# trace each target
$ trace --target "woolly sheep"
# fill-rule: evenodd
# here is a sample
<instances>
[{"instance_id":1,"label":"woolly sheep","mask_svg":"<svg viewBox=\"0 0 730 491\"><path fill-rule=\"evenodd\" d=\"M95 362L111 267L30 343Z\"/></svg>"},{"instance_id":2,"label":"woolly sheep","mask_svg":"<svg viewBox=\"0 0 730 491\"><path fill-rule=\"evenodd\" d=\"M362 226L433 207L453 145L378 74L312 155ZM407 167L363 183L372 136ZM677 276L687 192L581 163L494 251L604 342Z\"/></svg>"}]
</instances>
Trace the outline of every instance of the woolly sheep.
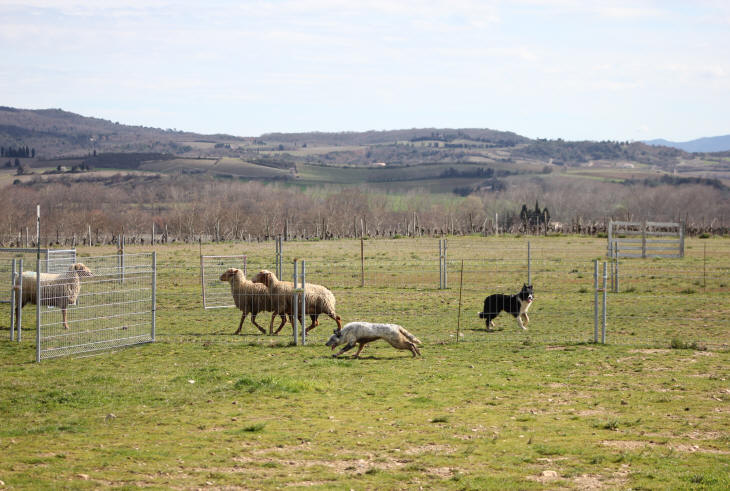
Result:
<instances>
[{"instance_id":1,"label":"woolly sheep","mask_svg":"<svg viewBox=\"0 0 730 491\"><path fill-rule=\"evenodd\" d=\"M308 332L319 324L318 316L324 313L334 320L338 326L338 331L342 329L341 319L336 313L335 309L336 301L335 297L330 290L323 286L310 283L305 283L306 313L310 316L312 323L306 330ZM262 270L251 280L265 284L269 290L274 306L278 305L278 312L287 314L291 322L293 314L293 307L292 303L294 292L294 283L278 280L275 274L267 270ZM285 324L285 320L274 333L278 333Z\"/></svg>"},{"instance_id":2,"label":"woolly sheep","mask_svg":"<svg viewBox=\"0 0 730 491\"><path fill-rule=\"evenodd\" d=\"M268 289L265 285L247 280L242 270L235 268L229 268L220 277L220 281L226 282L230 283L231 291L236 307L243 313L238 328L234 334L239 334L248 313L252 314L251 320L254 325L261 332L265 334L266 332L255 320L257 313L264 311L273 311L271 297ZM282 314L283 324L287 320Z\"/></svg>"},{"instance_id":3,"label":"woolly sheep","mask_svg":"<svg viewBox=\"0 0 730 491\"><path fill-rule=\"evenodd\" d=\"M75 303L80 293L81 283L81 278L91 277L92 273L88 267L81 263L76 263L71 265L68 271L59 274L45 273L40 274L42 305L60 308L62 312L64 329L69 329L67 318L67 306ZM28 303L37 304L36 272L29 271L22 274L22 297L20 301L20 306L16 312L16 318L19 318L19 308L23 307ZM17 290L20 285L14 286Z\"/></svg>"}]
</instances>

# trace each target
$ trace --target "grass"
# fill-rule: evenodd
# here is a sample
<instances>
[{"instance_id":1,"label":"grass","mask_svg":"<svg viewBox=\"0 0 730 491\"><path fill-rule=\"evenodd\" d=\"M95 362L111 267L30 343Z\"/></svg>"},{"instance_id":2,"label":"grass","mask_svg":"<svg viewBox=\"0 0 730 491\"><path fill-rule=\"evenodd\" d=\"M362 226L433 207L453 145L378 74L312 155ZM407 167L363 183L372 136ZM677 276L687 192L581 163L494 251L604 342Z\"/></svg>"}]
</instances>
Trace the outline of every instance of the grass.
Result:
<instances>
[{"instance_id":1,"label":"grass","mask_svg":"<svg viewBox=\"0 0 730 491\"><path fill-rule=\"evenodd\" d=\"M335 324L325 318L304 347L290 346L290 336L258 336L247 320L243 336L232 336L240 317L230 309L201 310L197 245L177 245L158 248L158 342L86 358L67 357L34 364L33 330L25 331L23 344L0 341L0 478L9 488L196 487L383 489L571 489L682 488L727 489L730 485L727 373L728 313L726 277L730 262L725 239L708 253L709 274L705 291L684 294L689 272L702 265L702 247L689 248L686 259L661 263L639 260L622 262L622 285L636 288L632 294L609 294L609 345L593 345L593 259L605 249L605 241L577 238L449 238L449 258L465 262L461 325L464 342L454 343L458 293L459 268L449 270L449 290L438 290L437 239L366 240L366 288L359 287L359 241L285 242L285 258L307 258L307 279L329 285L338 297L338 311L346 322L357 318L400 322L425 342L422 359L379 342L366 347L361 360L333 359L323 342ZM503 314L496 321L500 331L487 334L475 316L486 291L511 291L525 276L526 239L531 241L536 299L527 333ZM272 267L274 246L266 243L205 245L204 254L248 254L249 269ZM33 309L25 308L25 327L33 325ZM84 249L80 255L102 255L101 249ZM0 325L5 326L7 310L0 310Z\"/></svg>"}]
</instances>

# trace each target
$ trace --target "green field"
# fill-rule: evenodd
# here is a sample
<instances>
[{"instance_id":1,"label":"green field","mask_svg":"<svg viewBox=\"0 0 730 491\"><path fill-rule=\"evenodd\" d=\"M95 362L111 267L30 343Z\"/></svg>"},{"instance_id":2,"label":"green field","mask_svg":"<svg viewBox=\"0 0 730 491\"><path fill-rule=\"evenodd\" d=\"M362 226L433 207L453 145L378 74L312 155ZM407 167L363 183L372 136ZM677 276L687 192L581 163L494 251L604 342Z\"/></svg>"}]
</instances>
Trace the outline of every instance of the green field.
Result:
<instances>
[{"instance_id":1,"label":"green field","mask_svg":"<svg viewBox=\"0 0 730 491\"><path fill-rule=\"evenodd\" d=\"M233 335L240 315L233 309L202 310L198 244L158 247L157 342L89 357L55 359L34 364L34 307L25 307L23 344L7 341L7 305L0 306L0 324L6 335L0 343L0 450L0 479L7 488L152 488L465 489L723 489L730 487L730 439L727 433L730 409L730 303L730 239L688 240L685 259L626 260L621 263L621 293L609 293L607 345L593 344L593 259L603 260L606 239L578 237L466 237L448 239L448 289L438 290L438 239L365 240L362 276L359 240L285 242L285 277L290 278L292 258L306 259L307 281L324 284L333 290L342 319L398 322L424 341L421 359L381 342L366 346L361 359L333 359L323 343L336 324L324 317L305 346L292 346L290 326L277 337L259 335L247 320L242 337ZM531 250L530 276L537 292L526 333L504 314L496 319L497 331L488 333L476 315L487 292L514 292L527 278L527 241ZM274 267L274 243L203 244L205 255L246 254L249 272ZM81 248L81 257L114 253L111 248ZM128 252L149 251L129 246Z\"/></svg>"}]
</instances>

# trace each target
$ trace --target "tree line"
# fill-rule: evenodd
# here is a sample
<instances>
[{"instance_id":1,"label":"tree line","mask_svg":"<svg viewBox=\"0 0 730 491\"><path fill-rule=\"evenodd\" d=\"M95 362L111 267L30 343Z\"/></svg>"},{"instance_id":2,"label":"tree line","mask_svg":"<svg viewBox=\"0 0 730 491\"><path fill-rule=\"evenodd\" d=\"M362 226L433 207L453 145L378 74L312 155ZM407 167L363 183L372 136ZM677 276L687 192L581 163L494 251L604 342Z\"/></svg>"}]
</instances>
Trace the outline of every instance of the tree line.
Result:
<instances>
[{"instance_id":1,"label":"tree line","mask_svg":"<svg viewBox=\"0 0 730 491\"><path fill-rule=\"evenodd\" d=\"M544 232L546 220L549 225L548 232L601 233L610 219L631 220L682 221L690 224L689 230L726 232L730 221L730 201L727 191L703 184L630 186L614 183L542 180L533 180L498 191L479 191L466 197L430 194L417 190L404 193L389 193L365 186L353 188L332 187L302 188L257 182L224 181L198 176L183 176L148 178L122 175L101 180L78 182L67 177L49 182L39 178L27 185L8 186L0 191L0 241L6 246L24 236L26 229L35 230L35 206L40 203L42 212L42 235L69 245L72 239L79 245L91 234L96 244L121 233L150 241L153 225L160 240L164 236L166 241L197 240L200 236L216 240L264 240L283 233L290 238L321 239L367 236L378 237L506 232L519 233ZM528 208L524 203L535 203L535 209Z\"/></svg>"},{"instance_id":2,"label":"tree line","mask_svg":"<svg viewBox=\"0 0 730 491\"><path fill-rule=\"evenodd\" d=\"M0 157L19 158L35 158L36 153L35 148L31 148L27 146L21 146L16 148L12 146L8 147L0 146Z\"/></svg>"}]
</instances>

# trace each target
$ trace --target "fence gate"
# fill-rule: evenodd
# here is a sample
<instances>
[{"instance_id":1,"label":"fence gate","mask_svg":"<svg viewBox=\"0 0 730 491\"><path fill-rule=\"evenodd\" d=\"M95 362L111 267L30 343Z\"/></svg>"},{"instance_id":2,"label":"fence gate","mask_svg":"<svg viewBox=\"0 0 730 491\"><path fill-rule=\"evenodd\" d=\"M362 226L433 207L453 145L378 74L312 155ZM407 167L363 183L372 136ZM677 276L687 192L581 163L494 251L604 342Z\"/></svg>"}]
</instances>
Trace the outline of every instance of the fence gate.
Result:
<instances>
[{"instance_id":1,"label":"fence gate","mask_svg":"<svg viewBox=\"0 0 730 491\"><path fill-rule=\"evenodd\" d=\"M62 308L75 280L74 273L68 271L49 277L41 274L41 284L36 283L36 293L38 300L36 307L37 316L36 335L37 347L36 360L92 352L155 341L156 291L156 253L126 255L124 271L118 266L117 256L85 257L82 262L89 268L91 276L79 274L80 285L76 301L67 305L66 326L64 322ZM37 269L42 271L49 267L48 260L40 260Z\"/></svg>"},{"instance_id":2,"label":"fence gate","mask_svg":"<svg viewBox=\"0 0 730 491\"><path fill-rule=\"evenodd\" d=\"M204 309L224 308L235 307L229 283L220 281L220 276L229 268L235 268L242 269L245 276L247 273L247 264L246 255L216 256L212 256L200 255L200 273L203 302Z\"/></svg>"},{"instance_id":3,"label":"fence gate","mask_svg":"<svg viewBox=\"0 0 730 491\"><path fill-rule=\"evenodd\" d=\"M682 223L658 222L636 222L610 221L608 231L607 258L640 258L653 257L676 258L684 257L684 228Z\"/></svg>"}]
</instances>

